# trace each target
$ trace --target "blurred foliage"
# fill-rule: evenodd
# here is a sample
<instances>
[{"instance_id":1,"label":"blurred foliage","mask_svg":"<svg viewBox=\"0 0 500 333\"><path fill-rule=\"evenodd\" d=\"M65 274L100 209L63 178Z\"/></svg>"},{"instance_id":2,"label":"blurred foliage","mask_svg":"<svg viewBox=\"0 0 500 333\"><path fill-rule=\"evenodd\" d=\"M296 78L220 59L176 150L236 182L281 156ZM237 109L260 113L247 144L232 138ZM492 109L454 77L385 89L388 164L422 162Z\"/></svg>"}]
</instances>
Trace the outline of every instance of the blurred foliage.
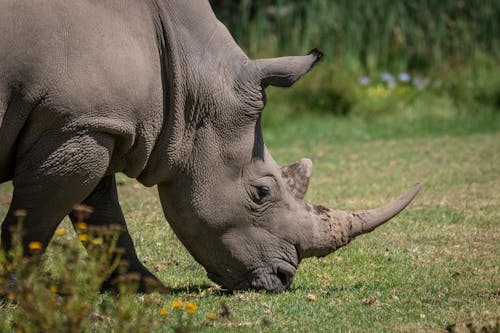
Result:
<instances>
[{"instance_id":1,"label":"blurred foliage","mask_svg":"<svg viewBox=\"0 0 500 333\"><path fill-rule=\"evenodd\" d=\"M478 51L497 55L500 49L500 0L484 0L479 3L474 0L410 0L402 1L380 0L372 1L350 0L313 0L309 1L287 0L211 0L216 13L223 22L229 26L237 41L252 55L305 52L316 46L320 46L331 56L341 60L353 70L359 67L368 72L382 69L395 71L424 70L447 63L468 61Z\"/></svg>"},{"instance_id":2,"label":"blurred foliage","mask_svg":"<svg viewBox=\"0 0 500 333\"><path fill-rule=\"evenodd\" d=\"M344 115L358 113L370 116L389 112L396 112L409 106L423 95L447 96L453 99L459 110L500 110L500 12L500 0L486 0L479 2L472 0L407 0L403 1L317 0L306 1L290 0L211 0L212 5L218 17L227 25L239 44L252 57L266 57L293 54L304 54L313 47L320 46L326 53L326 62L302 79L300 88L283 94L283 98L277 97L290 113L312 110Z\"/></svg>"},{"instance_id":3,"label":"blurred foliage","mask_svg":"<svg viewBox=\"0 0 500 333\"><path fill-rule=\"evenodd\" d=\"M484 59L479 63L482 65L467 66L460 70L453 72L449 79L443 83L445 90L454 100L458 109L462 111L468 110L476 113L484 109L500 112L500 73L497 59Z\"/></svg>"},{"instance_id":4,"label":"blurred foliage","mask_svg":"<svg viewBox=\"0 0 500 333\"><path fill-rule=\"evenodd\" d=\"M213 320L217 319L217 315L211 312L205 318L203 313L199 313L197 303L176 298L169 303L167 297L161 298L159 293L152 293L148 296L136 296L139 285L140 274L126 272L128 263L121 259L122 250L116 244L121 226L98 227L89 225L82 221L73 224L76 235L71 235L70 230L63 227L57 229L46 255L41 242L30 242L26 254L22 244L22 225L24 216L19 216L19 223L13 230L13 248L9 251L0 251L0 332L133 332L197 332L211 325ZM115 292L103 294L99 293L102 284L116 268L120 273L114 281ZM158 291L156 283L150 280L148 291ZM86 252L81 248L83 243Z\"/></svg>"}]
</instances>

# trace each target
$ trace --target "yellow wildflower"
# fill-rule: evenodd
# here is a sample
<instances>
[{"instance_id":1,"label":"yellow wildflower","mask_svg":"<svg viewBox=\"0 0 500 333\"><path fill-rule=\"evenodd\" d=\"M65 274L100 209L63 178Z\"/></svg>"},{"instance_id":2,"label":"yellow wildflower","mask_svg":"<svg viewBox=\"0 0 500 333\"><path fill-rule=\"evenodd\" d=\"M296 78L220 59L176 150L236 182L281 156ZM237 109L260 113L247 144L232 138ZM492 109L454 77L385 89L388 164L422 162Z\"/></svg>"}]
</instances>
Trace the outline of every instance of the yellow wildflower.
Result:
<instances>
[{"instance_id":1,"label":"yellow wildflower","mask_svg":"<svg viewBox=\"0 0 500 333\"><path fill-rule=\"evenodd\" d=\"M66 233L65 229L60 228L55 231L55 235L60 236L66 235L64 234Z\"/></svg>"},{"instance_id":2,"label":"yellow wildflower","mask_svg":"<svg viewBox=\"0 0 500 333\"><path fill-rule=\"evenodd\" d=\"M16 294L14 293L8 293L7 295L7 299L9 299L11 301L15 300L16 296Z\"/></svg>"},{"instance_id":3,"label":"yellow wildflower","mask_svg":"<svg viewBox=\"0 0 500 333\"><path fill-rule=\"evenodd\" d=\"M82 242L87 242L88 240L88 235L86 234L80 234L78 237L78 239Z\"/></svg>"},{"instance_id":4,"label":"yellow wildflower","mask_svg":"<svg viewBox=\"0 0 500 333\"><path fill-rule=\"evenodd\" d=\"M370 87L368 90L368 94L374 97L387 97L390 93L390 89L386 88L382 86L376 86L374 87Z\"/></svg>"},{"instance_id":5,"label":"yellow wildflower","mask_svg":"<svg viewBox=\"0 0 500 333\"><path fill-rule=\"evenodd\" d=\"M196 313L197 309L197 307L196 303L192 302L186 302L184 306L185 311L186 313L191 315Z\"/></svg>"},{"instance_id":6,"label":"yellow wildflower","mask_svg":"<svg viewBox=\"0 0 500 333\"><path fill-rule=\"evenodd\" d=\"M169 310L165 308L161 308L159 314L162 316L164 316L168 314L169 312Z\"/></svg>"},{"instance_id":7,"label":"yellow wildflower","mask_svg":"<svg viewBox=\"0 0 500 333\"><path fill-rule=\"evenodd\" d=\"M52 284L49 288L52 293L56 293L58 292L58 288L57 285Z\"/></svg>"},{"instance_id":8,"label":"yellow wildflower","mask_svg":"<svg viewBox=\"0 0 500 333\"><path fill-rule=\"evenodd\" d=\"M180 300L174 300L173 302L172 300L171 306L174 308L179 308L183 307L184 303Z\"/></svg>"},{"instance_id":9,"label":"yellow wildflower","mask_svg":"<svg viewBox=\"0 0 500 333\"><path fill-rule=\"evenodd\" d=\"M41 242L35 241L33 241L28 244L28 248L32 251L36 251L41 250L43 246Z\"/></svg>"},{"instance_id":10,"label":"yellow wildflower","mask_svg":"<svg viewBox=\"0 0 500 333\"><path fill-rule=\"evenodd\" d=\"M88 229L87 228L87 224L84 222L77 222L75 225L77 229L84 230Z\"/></svg>"},{"instance_id":11,"label":"yellow wildflower","mask_svg":"<svg viewBox=\"0 0 500 333\"><path fill-rule=\"evenodd\" d=\"M206 317L207 317L207 319L211 320L215 320L217 317L218 316L214 313L208 313Z\"/></svg>"}]
</instances>

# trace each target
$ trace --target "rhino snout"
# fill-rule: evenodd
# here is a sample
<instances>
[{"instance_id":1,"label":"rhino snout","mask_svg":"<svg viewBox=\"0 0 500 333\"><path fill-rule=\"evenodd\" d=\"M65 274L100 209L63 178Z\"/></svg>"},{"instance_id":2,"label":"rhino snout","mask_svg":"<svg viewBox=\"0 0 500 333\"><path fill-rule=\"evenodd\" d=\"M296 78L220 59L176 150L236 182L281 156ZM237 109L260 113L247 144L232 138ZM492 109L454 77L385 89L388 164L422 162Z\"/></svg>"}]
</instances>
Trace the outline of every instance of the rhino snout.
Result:
<instances>
[{"instance_id":1,"label":"rhino snout","mask_svg":"<svg viewBox=\"0 0 500 333\"><path fill-rule=\"evenodd\" d=\"M272 272L262 271L264 272L256 272L254 273L248 289L261 290L265 290L269 292L279 292L288 289L292 283L296 272L296 269L291 265L287 263L281 263L274 268Z\"/></svg>"},{"instance_id":2,"label":"rhino snout","mask_svg":"<svg viewBox=\"0 0 500 333\"><path fill-rule=\"evenodd\" d=\"M287 289L292 283L295 275L296 273L296 268L293 266L287 263L277 266L276 271L276 275L279 279L284 287L283 289Z\"/></svg>"},{"instance_id":3,"label":"rhino snout","mask_svg":"<svg viewBox=\"0 0 500 333\"><path fill-rule=\"evenodd\" d=\"M292 283L296 272L296 268L287 262L283 262L274 266L271 270L265 269L261 269L253 271L249 279L245 281L236 288L234 289L245 290L251 289L254 290L265 290L269 292L279 292L288 289Z\"/></svg>"},{"instance_id":4,"label":"rhino snout","mask_svg":"<svg viewBox=\"0 0 500 333\"><path fill-rule=\"evenodd\" d=\"M233 276L229 277L229 280L221 276L216 273L210 272L207 273L208 278L219 284L224 288L231 290L265 290L269 292L279 292L288 289L292 283L296 272L296 266L284 261L269 268L261 268L251 271L241 278L237 278Z\"/></svg>"}]
</instances>

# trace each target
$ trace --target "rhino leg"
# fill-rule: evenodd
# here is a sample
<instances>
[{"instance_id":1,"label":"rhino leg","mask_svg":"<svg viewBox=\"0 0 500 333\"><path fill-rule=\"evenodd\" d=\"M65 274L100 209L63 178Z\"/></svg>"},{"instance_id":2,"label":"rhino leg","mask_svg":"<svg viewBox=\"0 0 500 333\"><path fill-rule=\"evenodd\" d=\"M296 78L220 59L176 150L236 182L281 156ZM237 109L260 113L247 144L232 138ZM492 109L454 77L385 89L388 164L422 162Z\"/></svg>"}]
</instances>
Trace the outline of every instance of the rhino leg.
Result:
<instances>
[{"instance_id":1,"label":"rhino leg","mask_svg":"<svg viewBox=\"0 0 500 333\"><path fill-rule=\"evenodd\" d=\"M138 291L143 292L149 289L163 289L161 282L139 261L131 238L128 232L124 216L118 200L115 177L114 175L103 177L94 191L81 203L93 208L93 213L84 221L90 226L97 226L120 225L121 231L116 245L126 250L121 259L127 260L127 273L139 273L141 277ZM118 276L118 272L114 272L108 280L103 283L102 290L111 290L115 289L113 282ZM72 221L76 222L77 218L73 212L68 215Z\"/></svg>"},{"instance_id":2,"label":"rhino leg","mask_svg":"<svg viewBox=\"0 0 500 333\"><path fill-rule=\"evenodd\" d=\"M115 140L111 136L100 134L81 133L66 136L58 131L48 131L28 149L18 151L13 181L14 188L12 201L5 219L2 225L2 247L7 250L11 248L11 232L18 222L16 211L23 210L27 213L22 226L22 237L24 253L29 254L29 242L38 242L42 243L42 249L46 248L55 230L64 217L70 212L75 203L82 201L95 187L107 171Z\"/></svg>"}]
</instances>

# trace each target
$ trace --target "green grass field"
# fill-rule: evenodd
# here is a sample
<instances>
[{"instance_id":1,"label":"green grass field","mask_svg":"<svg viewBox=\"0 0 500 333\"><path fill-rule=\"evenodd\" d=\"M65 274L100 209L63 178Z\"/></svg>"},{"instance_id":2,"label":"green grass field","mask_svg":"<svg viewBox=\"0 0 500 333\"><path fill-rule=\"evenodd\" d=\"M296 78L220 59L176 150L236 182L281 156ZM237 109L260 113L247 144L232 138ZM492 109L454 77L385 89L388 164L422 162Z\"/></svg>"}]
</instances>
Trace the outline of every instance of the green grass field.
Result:
<instances>
[{"instance_id":1,"label":"green grass field","mask_svg":"<svg viewBox=\"0 0 500 333\"><path fill-rule=\"evenodd\" d=\"M115 298L108 295L98 296L83 327L88 331L153 331L164 332L177 326L181 317L190 322L192 331L225 332L236 328L242 332L273 331L277 332L398 331L408 332L457 330L466 332L486 327L487 332L498 332L500 285L500 119L499 113L442 117L382 117L375 119L334 117L322 114L307 114L290 119L281 118L270 105L265 136L266 142L277 161L284 164L303 157L313 158L315 166L307 200L342 209L360 209L382 204L397 196L418 181L425 183L423 189L412 205L396 218L370 234L359 237L348 246L325 258L305 260L300 267L291 290L276 294L246 292L224 293L206 278L203 268L194 261L173 234L163 217L155 189L144 188L136 182L121 176L119 190L128 225L141 259L172 290L171 294L131 295ZM1 309L0 331L15 331L14 318L19 318L20 307L5 302ZM195 302L198 309L193 316L171 308L171 302L176 299ZM0 214L5 214L10 198L11 184L1 184L0 189ZM62 224L68 232L63 238L75 237L69 222ZM61 256L57 250L48 249L51 256ZM218 315L214 320L205 318L210 312Z\"/></svg>"}]
</instances>

